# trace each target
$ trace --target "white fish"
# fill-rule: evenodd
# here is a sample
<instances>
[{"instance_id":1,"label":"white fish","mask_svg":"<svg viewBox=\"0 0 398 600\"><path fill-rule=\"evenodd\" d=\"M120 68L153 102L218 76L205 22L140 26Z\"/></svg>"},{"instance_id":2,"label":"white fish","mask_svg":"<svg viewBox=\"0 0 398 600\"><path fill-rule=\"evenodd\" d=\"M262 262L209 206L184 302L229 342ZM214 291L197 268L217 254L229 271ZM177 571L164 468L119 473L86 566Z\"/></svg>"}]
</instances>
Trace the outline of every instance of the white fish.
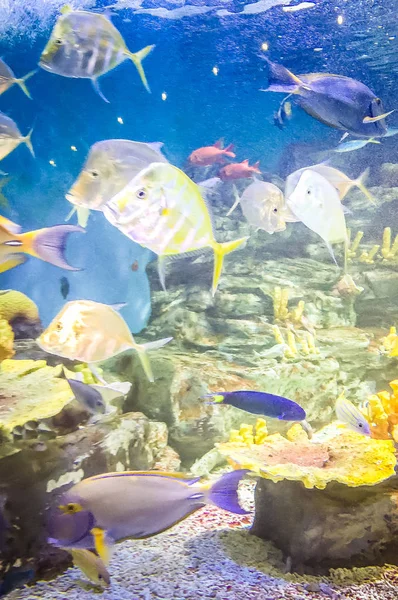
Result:
<instances>
[{"instance_id":1,"label":"white fish","mask_svg":"<svg viewBox=\"0 0 398 600\"><path fill-rule=\"evenodd\" d=\"M285 220L283 216L284 206L284 196L282 191L272 183L256 180L246 188L240 198L234 185L235 202L228 215L234 210L238 203L240 203L243 214L251 226L257 229L261 229L271 234L285 230L286 226Z\"/></svg>"},{"instance_id":2,"label":"white fish","mask_svg":"<svg viewBox=\"0 0 398 600\"><path fill-rule=\"evenodd\" d=\"M371 202L374 202L373 198L368 190L365 186L365 181L369 173L369 169L367 169L359 175L358 179L350 179L346 174L339 170L324 163L318 164L302 168L297 170L288 176L285 183L285 196L287 199L291 195L304 171L309 169L318 173L327 179L337 190L341 201L343 200L352 187L358 187Z\"/></svg>"},{"instance_id":3,"label":"white fish","mask_svg":"<svg viewBox=\"0 0 398 600\"><path fill-rule=\"evenodd\" d=\"M124 396L128 394L131 388L132 384L129 382L115 382L109 384L103 385L93 384L89 385L96 390L101 394L102 398L106 404L108 404L117 398Z\"/></svg>"},{"instance_id":4,"label":"white fish","mask_svg":"<svg viewBox=\"0 0 398 600\"><path fill-rule=\"evenodd\" d=\"M347 238L345 218L342 206L336 189L323 176L316 172L309 169L304 171L294 191L287 200L287 205L294 215L310 229L316 233L324 240L333 259L336 263L331 244L345 242Z\"/></svg>"},{"instance_id":5,"label":"white fish","mask_svg":"<svg viewBox=\"0 0 398 600\"><path fill-rule=\"evenodd\" d=\"M336 152L341 153L353 151L360 149L370 143L377 144L381 143L373 138L368 139L358 140L353 140L339 144L336 148L332 149Z\"/></svg>"},{"instance_id":6,"label":"white fish","mask_svg":"<svg viewBox=\"0 0 398 600\"><path fill-rule=\"evenodd\" d=\"M369 423L359 409L350 401L344 398L344 393L337 399L335 409L338 420L343 422L352 430L367 436L370 436L370 427Z\"/></svg>"}]
</instances>

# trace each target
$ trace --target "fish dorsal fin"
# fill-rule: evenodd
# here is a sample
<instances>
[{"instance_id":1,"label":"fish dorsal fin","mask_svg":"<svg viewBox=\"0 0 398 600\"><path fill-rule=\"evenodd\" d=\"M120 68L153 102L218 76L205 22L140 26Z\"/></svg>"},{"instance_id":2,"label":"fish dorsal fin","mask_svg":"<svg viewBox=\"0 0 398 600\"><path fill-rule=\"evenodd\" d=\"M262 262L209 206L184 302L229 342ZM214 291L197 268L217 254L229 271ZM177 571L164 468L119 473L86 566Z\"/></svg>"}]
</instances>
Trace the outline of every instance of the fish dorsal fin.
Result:
<instances>
[{"instance_id":1,"label":"fish dorsal fin","mask_svg":"<svg viewBox=\"0 0 398 600\"><path fill-rule=\"evenodd\" d=\"M1 215L0 216L0 225L7 229L8 229L8 231L14 234L19 234L22 228L17 224L13 222L5 217Z\"/></svg>"},{"instance_id":2,"label":"fish dorsal fin","mask_svg":"<svg viewBox=\"0 0 398 600\"><path fill-rule=\"evenodd\" d=\"M62 15L66 15L72 12L73 12L73 8L71 5L67 4L65 4L65 5L61 7L60 11Z\"/></svg>"},{"instance_id":3,"label":"fish dorsal fin","mask_svg":"<svg viewBox=\"0 0 398 600\"><path fill-rule=\"evenodd\" d=\"M250 160L246 159L244 160L243 160L241 164L244 165L249 165L249 161Z\"/></svg>"},{"instance_id":4,"label":"fish dorsal fin","mask_svg":"<svg viewBox=\"0 0 398 600\"><path fill-rule=\"evenodd\" d=\"M162 148L164 147L164 143L162 142L152 142L146 144L155 151L159 153L161 153Z\"/></svg>"},{"instance_id":5,"label":"fish dorsal fin","mask_svg":"<svg viewBox=\"0 0 398 600\"><path fill-rule=\"evenodd\" d=\"M112 472L94 476L87 479L81 483L102 479L133 476L156 476L177 479L183 482L191 484L196 482L200 480L200 477L193 477L188 474L184 473L179 473L164 471L126 471L122 472Z\"/></svg>"},{"instance_id":6,"label":"fish dorsal fin","mask_svg":"<svg viewBox=\"0 0 398 600\"><path fill-rule=\"evenodd\" d=\"M223 138L220 139L214 143L214 147L219 149L223 149L224 141L223 143Z\"/></svg>"}]
</instances>

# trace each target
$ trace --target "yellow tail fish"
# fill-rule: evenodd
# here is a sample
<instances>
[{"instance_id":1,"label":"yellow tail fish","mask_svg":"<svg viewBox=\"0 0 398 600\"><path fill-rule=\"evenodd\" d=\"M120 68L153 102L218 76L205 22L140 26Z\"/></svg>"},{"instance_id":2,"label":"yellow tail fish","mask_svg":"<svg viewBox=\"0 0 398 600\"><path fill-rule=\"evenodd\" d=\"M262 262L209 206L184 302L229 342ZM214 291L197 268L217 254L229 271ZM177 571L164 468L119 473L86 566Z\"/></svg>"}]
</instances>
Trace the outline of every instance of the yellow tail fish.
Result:
<instances>
[{"instance_id":1,"label":"yellow tail fish","mask_svg":"<svg viewBox=\"0 0 398 600\"><path fill-rule=\"evenodd\" d=\"M122 232L136 242L158 254L160 261L160 276L163 285L164 279L162 265L164 257L172 257L210 247L214 252L214 266L212 290L213 296L217 288L222 269L224 256L238 248L246 241L247 237L229 242L220 243L215 240L211 215L200 188L181 170L169 164L157 162L138 173L125 188L114 197L104 208L105 217Z\"/></svg>"}]
</instances>

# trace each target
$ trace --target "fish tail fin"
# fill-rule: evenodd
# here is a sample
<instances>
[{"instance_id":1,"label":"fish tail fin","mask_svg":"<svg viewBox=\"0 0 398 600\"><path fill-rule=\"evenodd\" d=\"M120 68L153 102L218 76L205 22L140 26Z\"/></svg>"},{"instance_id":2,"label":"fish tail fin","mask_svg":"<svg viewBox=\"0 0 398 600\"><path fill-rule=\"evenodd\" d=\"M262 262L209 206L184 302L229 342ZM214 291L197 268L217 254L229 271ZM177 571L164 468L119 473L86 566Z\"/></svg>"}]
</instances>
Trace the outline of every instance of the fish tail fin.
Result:
<instances>
[{"instance_id":1,"label":"fish tail fin","mask_svg":"<svg viewBox=\"0 0 398 600\"><path fill-rule=\"evenodd\" d=\"M370 138L368 141L368 143L378 144L382 144L381 143L380 141L375 139L376 138Z\"/></svg>"},{"instance_id":2,"label":"fish tail fin","mask_svg":"<svg viewBox=\"0 0 398 600\"><path fill-rule=\"evenodd\" d=\"M148 92L150 92L150 89L146 77L145 73L142 66L142 62L146 57L155 47L155 45L148 45L139 51L135 53L133 53L127 50L126 53L127 55L132 61L136 67L140 76L141 80Z\"/></svg>"},{"instance_id":3,"label":"fish tail fin","mask_svg":"<svg viewBox=\"0 0 398 600\"><path fill-rule=\"evenodd\" d=\"M26 86L25 82L37 72L37 69L34 70L28 73L23 77L18 79L15 79L15 83L17 83L25 94L29 99L33 99L32 98L28 89Z\"/></svg>"},{"instance_id":4,"label":"fish tail fin","mask_svg":"<svg viewBox=\"0 0 398 600\"><path fill-rule=\"evenodd\" d=\"M137 344L133 347L137 352L143 368L145 373L147 377L150 382L154 382L154 378L149 358L147 352L153 350L159 349L168 343L174 338L171 337L163 338L163 339L152 342L141 344Z\"/></svg>"},{"instance_id":5,"label":"fish tail fin","mask_svg":"<svg viewBox=\"0 0 398 600\"><path fill-rule=\"evenodd\" d=\"M225 155L231 158L235 158L236 156L236 154L234 152L234 146L233 144L229 144L224 150L224 155Z\"/></svg>"},{"instance_id":6,"label":"fish tail fin","mask_svg":"<svg viewBox=\"0 0 398 600\"><path fill-rule=\"evenodd\" d=\"M218 404L223 403L225 395L220 393L218 394L207 394L201 397L202 399L206 400L205 404Z\"/></svg>"},{"instance_id":7,"label":"fish tail fin","mask_svg":"<svg viewBox=\"0 0 398 600\"><path fill-rule=\"evenodd\" d=\"M255 168L257 172L260 173L261 173L261 170L259 169L260 165L260 161L255 162L253 165L252 164L254 170Z\"/></svg>"},{"instance_id":8,"label":"fish tail fin","mask_svg":"<svg viewBox=\"0 0 398 600\"><path fill-rule=\"evenodd\" d=\"M268 58L262 57L268 64L270 69L269 84L268 88L261 91L267 91L280 92L294 94L299 94L301 89L310 90L309 86L304 83L300 78L295 75L285 67L276 63L271 62Z\"/></svg>"},{"instance_id":9,"label":"fish tail fin","mask_svg":"<svg viewBox=\"0 0 398 600\"><path fill-rule=\"evenodd\" d=\"M232 252L240 247L243 243L247 241L248 237L244 237L237 240L222 243L214 242L213 246L214 254L214 270L213 274L212 295L214 296L218 286L218 284L222 269L224 256Z\"/></svg>"},{"instance_id":10,"label":"fish tail fin","mask_svg":"<svg viewBox=\"0 0 398 600\"><path fill-rule=\"evenodd\" d=\"M23 244L21 250L26 253L43 260L44 261L64 269L74 271L80 270L80 268L74 267L68 264L64 255L66 246L67 239L70 233L77 232L85 232L80 226L66 225L59 225L28 232L19 236Z\"/></svg>"},{"instance_id":11,"label":"fish tail fin","mask_svg":"<svg viewBox=\"0 0 398 600\"><path fill-rule=\"evenodd\" d=\"M33 131L33 127L23 139L22 137L22 140L26 145L31 153L34 158L35 156L35 155L32 143L31 142L31 138Z\"/></svg>"},{"instance_id":12,"label":"fish tail fin","mask_svg":"<svg viewBox=\"0 0 398 600\"><path fill-rule=\"evenodd\" d=\"M236 514L248 514L249 512L242 508L239 503L238 491L238 487L241 480L249 471L246 469L239 469L225 474L213 484L207 492L207 501L215 506Z\"/></svg>"},{"instance_id":13,"label":"fish tail fin","mask_svg":"<svg viewBox=\"0 0 398 600\"><path fill-rule=\"evenodd\" d=\"M370 169L368 168L359 175L359 176L354 182L355 186L359 188L372 204L376 204L375 200L365 185L365 183L368 177Z\"/></svg>"},{"instance_id":14,"label":"fish tail fin","mask_svg":"<svg viewBox=\"0 0 398 600\"><path fill-rule=\"evenodd\" d=\"M160 283L162 288L165 292L167 291L166 284L166 260L164 256L159 255L158 258L158 272Z\"/></svg>"}]
</instances>

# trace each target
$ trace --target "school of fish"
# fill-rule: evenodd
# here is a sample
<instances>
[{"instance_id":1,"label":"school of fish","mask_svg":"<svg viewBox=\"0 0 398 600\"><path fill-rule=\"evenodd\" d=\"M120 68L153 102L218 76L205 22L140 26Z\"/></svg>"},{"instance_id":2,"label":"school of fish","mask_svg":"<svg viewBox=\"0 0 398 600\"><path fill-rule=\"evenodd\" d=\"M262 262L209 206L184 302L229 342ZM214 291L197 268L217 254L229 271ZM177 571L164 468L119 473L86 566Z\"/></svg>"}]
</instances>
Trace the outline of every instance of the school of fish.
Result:
<instances>
[{"instance_id":1,"label":"school of fish","mask_svg":"<svg viewBox=\"0 0 398 600\"><path fill-rule=\"evenodd\" d=\"M106 220L129 239L154 252L157 257L160 281L166 290L165 260L211 248L214 258L211 292L215 296L223 269L224 257L244 246L249 237L218 242L209 199L215 185L230 192L235 200L227 216L239 208L254 235L277 234L300 221L322 240L337 266L333 245L344 244L343 280L350 283L350 277L346 272L347 233L344 200L351 189L357 187L371 203L375 201L365 185L369 172L367 168L355 179L330 164L334 153L347 153L381 143L382 138L395 135L398 130L387 126L386 120L394 111L385 111L382 100L363 83L349 77L327 73L297 74L265 57L269 72L269 86L262 91L285 94L273 118L274 125L282 132L293 117L294 103L319 122L345 133L339 144L330 149L329 161L306 166L289 174L285 181L266 181L259 161L236 160L238 151L232 143L225 145L223 140L194 149L188 157L185 170L171 164L163 153L163 143L116 139L97 140L92 146L77 178L64 197L72 206L66 221L76 212L78 225L54 225L23 233L20 225L0 215L0 273L19 266L31 256L65 270L79 270L66 260L66 244L71 233L85 233L91 211L101 212ZM63 494L48 524L50 543L70 551L74 564L96 585L109 587L111 579L107 569L115 544L127 538L140 539L163 532L209 503L238 515L247 513L239 503L238 486L248 471L240 470L227 473L211 484L182 474L157 471L128 471L103 473L82 480ZM66 303L37 340L38 346L47 352L69 360L87 363L100 383L88 385L74 372L63 369L73 400L93 418L106 418L114 400L130 392L131 382L106 383L95 365L124 352L136 351L149 383L155 379L147 352L159 349L172 341L171 337L138 344L119 311L123 305L109 305L86 299L67 301L71 284L65 275L59 278L59 292ZM132 52L108 15L64 6L38 61L38 66L49 73L68 78L89 79L101 98L108 103L99 86L99 79L126 60L132 61L146 90L150 89L142 62L156 47L152 44ZM238 390L231 392L215 392L203 397L202 401L214 406L232 406L245 412L285 421L300 422L308 428L305 410L293 400L264 391ZM33 129L23 136L14 120L0 112L0 161L24 143L35 157L31 138ZM366 415L341 394L335 405L337 419L358 433L371 435ZM36 73L37 68L20 77L0 58L0 96L16 84L31 99L27 83ZM10 207L2 191L10 180L5 173L0 185L0 204L7 211ZM314 7L313 3L304 2L294 7L283 7L284 12L295 12ZM277 357L285 350L285 344L274 348ZM136 260L130 269L139 270Z\"/></svg>"}]
</instances>

